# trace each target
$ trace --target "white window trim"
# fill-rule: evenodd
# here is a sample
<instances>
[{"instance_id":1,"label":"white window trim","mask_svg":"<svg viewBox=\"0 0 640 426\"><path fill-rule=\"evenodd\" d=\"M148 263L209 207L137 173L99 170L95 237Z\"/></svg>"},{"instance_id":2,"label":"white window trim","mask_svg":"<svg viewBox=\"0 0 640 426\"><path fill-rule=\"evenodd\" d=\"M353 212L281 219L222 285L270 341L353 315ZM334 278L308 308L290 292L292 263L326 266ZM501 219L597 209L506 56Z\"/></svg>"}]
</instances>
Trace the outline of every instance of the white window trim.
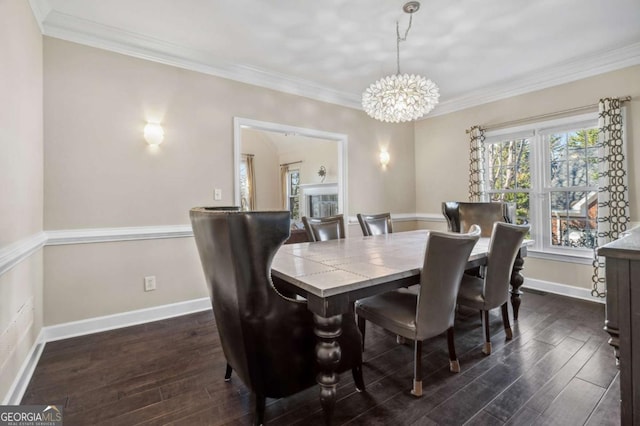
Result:
<instances>
[{"instance_id":1,"label":"white window trim","mask_svg":"<svg viewBox=\"0 0 640 426\"><path fill-rule=\"evenodd\" d=\"M543 198L542 202L530 202L530 220L532 224L531 237L534 241L534 245L529 247L528 252L531 257L552 260L584 264L590 264L593 259L593 250L585 248L553 247L549 231L543 231L544 227L538 224L546 224L545 212L542 206L549 202L549 189L544 185L548 180L546 175L546 167L541 168L536 166L548 162L544 148L544 144L537 141L531 144L530 162L537 167L531 167L531 189L522 188L515 192L529 192L530 200ZM570 130L598 125L598 112L593 112L542 121L518 126L486 131L483 143L486 145L511 139L540 138L551 133ZM489 170L489 158L484 156L485 173ZM488 192L484 201L489 201ZM484 179L486 184L487 177L485 174Z\"/></svg>"}]
</instances>

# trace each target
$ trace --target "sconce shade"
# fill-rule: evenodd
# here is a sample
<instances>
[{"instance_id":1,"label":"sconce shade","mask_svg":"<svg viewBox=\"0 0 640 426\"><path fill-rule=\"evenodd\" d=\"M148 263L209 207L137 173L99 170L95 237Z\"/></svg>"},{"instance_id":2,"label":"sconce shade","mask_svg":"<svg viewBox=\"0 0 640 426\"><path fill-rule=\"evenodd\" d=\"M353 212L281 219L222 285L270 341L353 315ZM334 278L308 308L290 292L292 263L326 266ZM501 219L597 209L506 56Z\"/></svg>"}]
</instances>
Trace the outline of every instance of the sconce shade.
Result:
<instances>
[{"instance_id":1,"label":"sconce shade","mask_svg":"<svg viewBox=\"0 0 640 426\"><path fill-rule=\"evenodd\" d=\"M387 166L390 160L390 156L388 152L386 151L381 151L379 155L379 159L381 166Z\"/></svg>"},{"instance_id":2,"label":"sconce shade","mask_svg":"<svg viewBox=\"0 0 640 426\"><path fill-rule=\"evenodd\" d=\"M156 123L147 123L144 129L144 137L148 144L153 145L158 145L162 143L164 138L164 131L160 124Z\"/></svg>"}]
</instances>

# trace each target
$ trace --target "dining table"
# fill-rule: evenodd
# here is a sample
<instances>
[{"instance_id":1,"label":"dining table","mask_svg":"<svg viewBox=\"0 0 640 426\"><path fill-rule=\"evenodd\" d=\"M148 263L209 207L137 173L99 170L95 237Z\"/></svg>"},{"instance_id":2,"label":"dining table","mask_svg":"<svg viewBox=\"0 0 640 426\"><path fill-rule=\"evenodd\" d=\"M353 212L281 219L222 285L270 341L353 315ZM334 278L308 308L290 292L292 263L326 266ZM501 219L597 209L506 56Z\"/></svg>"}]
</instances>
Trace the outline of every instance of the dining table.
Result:
<instances>
[{"instance_id":1,"label":"dining table","mask_svg":"<svg viewBox=\"0 0 640 426\"><path fill-rule=\"evenodd\" d=\"M337 338L341 335L342 315L353 311L354 302L359 299L403 287L419 284L429 230L415 230L374 236L345 238L320 242L288 244L281 246L275 255L271 267L272 280L279 290L306 298L308 310L313 313L315 334L318 340L316 347L316 356L319 367L317 382L320 388L320 399L326 424L330 424L336 400L336 390L339 378L336 369L342 353ZM527 248L534 241L524 240L511 275L511 299L514 310L514 319L517 320L517 308L520 304L521 286L524 279L520 273ZM474 247L467 264L467 269L486 265L490 238L480 238Z\"/></svg>"}]
</instances>

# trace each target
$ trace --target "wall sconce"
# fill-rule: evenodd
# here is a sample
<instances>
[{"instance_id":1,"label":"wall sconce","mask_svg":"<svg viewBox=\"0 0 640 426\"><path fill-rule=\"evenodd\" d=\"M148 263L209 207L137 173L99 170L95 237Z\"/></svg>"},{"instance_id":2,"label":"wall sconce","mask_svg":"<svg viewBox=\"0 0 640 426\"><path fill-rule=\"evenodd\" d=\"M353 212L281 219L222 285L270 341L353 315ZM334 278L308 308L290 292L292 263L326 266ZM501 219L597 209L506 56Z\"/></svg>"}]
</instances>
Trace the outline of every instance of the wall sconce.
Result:
<instances>
[{"instance_id":1,"label":"wall sconce","mask_svg":"<svg viewBox=\"0 0 640 426\"><path fill-rule=\"evenodd\" d=\"M149 145L156 146L162 143L164 138L164 131L162 127L159 123L147 123L144 129L144 137Z\"/></svg>"},{"instance_id":2,"label":"wall sconce","mask_svg":"<svg viewBox=\"0 0 640 426\"><path fill-rule=\"evenodd\" d=\"M388 164L390 160L390 156L388 152L385 150L381 150L379 154L379 158L380 164L382 167L386 167Z\"/></svg>"}]
</instances>

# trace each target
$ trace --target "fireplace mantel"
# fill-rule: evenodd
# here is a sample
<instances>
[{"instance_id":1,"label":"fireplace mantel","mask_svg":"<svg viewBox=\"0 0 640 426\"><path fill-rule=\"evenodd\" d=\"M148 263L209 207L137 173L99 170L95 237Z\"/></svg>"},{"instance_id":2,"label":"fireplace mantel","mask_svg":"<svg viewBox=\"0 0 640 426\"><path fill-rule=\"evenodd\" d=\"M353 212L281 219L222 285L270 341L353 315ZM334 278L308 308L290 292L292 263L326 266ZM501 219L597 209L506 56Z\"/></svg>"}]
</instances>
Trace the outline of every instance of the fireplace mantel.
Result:
<instances>
[{"instance_id":1,"label":"fireplace mantel","mask_svg":"<svg viewBox=\"0 0 640 426\"><path fill-rule=\"evenodd\" d=\"M329 195L338 193L338 184L335 182L331 182L329 183L322 183L300 184L299 187L304 196L321 195Z\"/></svg>"}]
</instances>

